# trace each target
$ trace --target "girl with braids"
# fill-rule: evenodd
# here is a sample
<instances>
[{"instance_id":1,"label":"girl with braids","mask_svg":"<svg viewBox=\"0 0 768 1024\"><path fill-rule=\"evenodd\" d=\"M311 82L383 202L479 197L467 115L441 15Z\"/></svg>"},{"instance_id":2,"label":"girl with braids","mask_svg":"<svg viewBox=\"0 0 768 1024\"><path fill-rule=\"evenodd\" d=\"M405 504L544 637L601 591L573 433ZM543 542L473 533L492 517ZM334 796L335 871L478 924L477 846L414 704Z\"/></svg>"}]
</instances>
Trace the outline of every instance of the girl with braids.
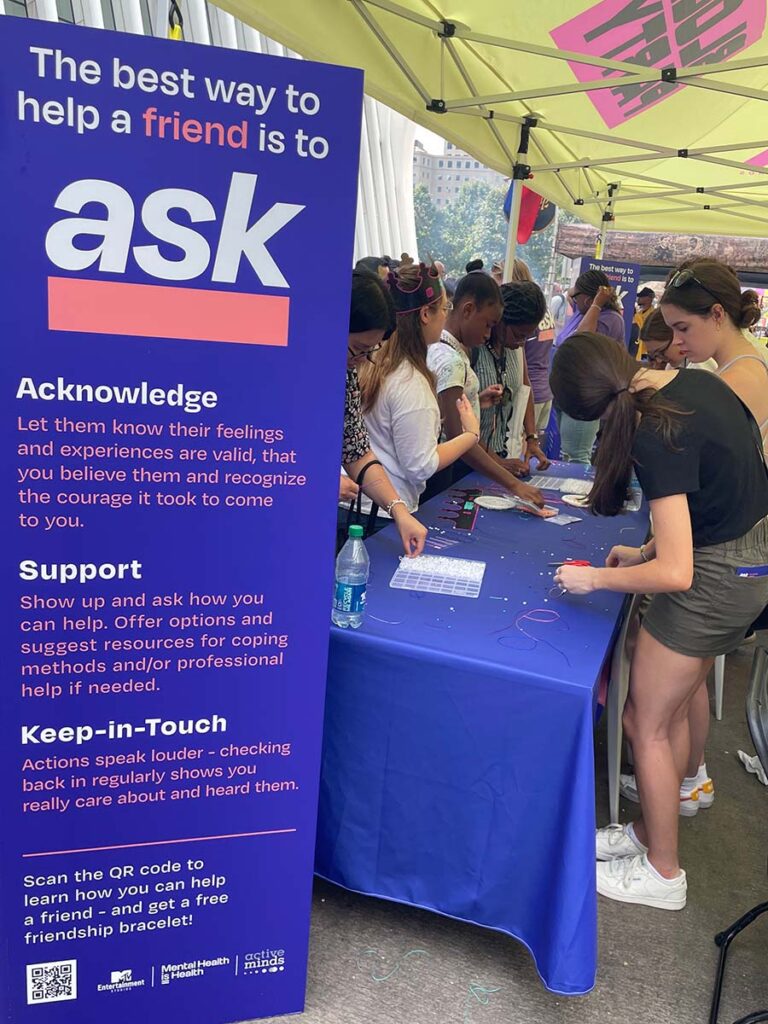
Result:
<instances>
[{"instance_id":1,"label":"girl with braids","mask_svg":"<svg viewBox=\"0 0 768 1024\"><path fill-rule=\"evenodd\" d=\"M529 391L524 420L526 448L524 461L507 457L507 435L516 395L521 385L530 386L523 347L531 336L535 336L546 308L546 302L540 287L530 280L501 285L503 307L502 316L485 345L473 349L471 361L482 389L497 383L503 388L501 402L497 405L481 411L481 442L486 450L500 458L504 466L513 472L528 473L530 458L537 457L540 469L547 469L549 463L539 445L535 422L533 394ZM518 438L509 438L519 454Z\"/></svg>"},{"instance_id":2,"label":"girl with braids","mask_svg":"<svg viewBox=\"0 0 768 1024\"><path fill-rule=\"evenodd\" d=\"M715 372L735 393L748 408L758 423L764 448L768 445L768 366L765 361L765 351L747 330L761 317L757 295L752 291L742 292L736 273L724 263L711 259L694 259L683 262L669 277L659 307L671 337L670 348L696 364L709 360ZM705 753L710 723L709 697L705 678L690 704L688 722L691 744L690 756L680 793L681 813L689 815L714 803L714 784L707 771ZM637 787L633 775L626 775L621 778L621 792L629 799L637 799ZM732 651L744 638L743 632L730 647ZM697 798L689 803L694 792Z\"/></svg>"},{"instance_id":3,"label":"girl with braids","mask_svg":"<svg viewBox=\"0 0 768 1024\"><path fill-rule=\"evenodd\" d=\"M364 418L372 446L409 511L415 511L428 478L468 453L479 441L479 423L465 395L458 396L456 406L463 432L440 445L440 414L433 376L427 365L427 347L439 342L450 305L436 268L406 260L387 278L396 313L396 330L374 362L363 367L360 372Z\"/></svg>"},{"instance_id":4,"label":"girl with braids","mask_svg":"<svg viewBox=\"0 0 768 1024\"><path fill-rule=\"evenodd\" d=\"M621 510L633 469L651 506L655 538L639 548L614 546L603 568L562 565L554 577L567 594L587 594L597 589L652 595L632 658L629 693L624 712L624 727L634 752L641 816L634 824L597 830L597 892L616 900L672 910L685 907L687 879L678 862L679 792L689 764L691 740L687 713L716 656L731 651L768 601L768 480L756 423L736 394L713 373L648 369L632 360L626 349L600 334L578 333L566 341L555 356L551 382L556 401L565 413L579 421L602 420L603 428L589 504L596 514L615 515Z\"/></svg>"},{"instance_id":5,"label":"girl with braids","mask_svg":"<svg viewBox=\"0 0 768 1024\"><path fill-rule=\"evenodd\" d=\"M552 406L552 396L549 384L549 375L552 349L555 335L555 319L545 303L544 312L536 330L531 332L526 339L524 359L526 374L525 384L531 387L533 407L533 422L526 421L526 433L527 443L534 437L536 447L540 450L540 439L549 424ZM522 259L514 259L511 283L533 282L533 277L527 264ZM546 458L540 468L545 469L549 464ZM560 295L561 300L565 305L565 298Z\"/></svg>"},{"instance_id":6,"label":"girl with braids","mask_svg":"<svg viewBox=\"0 0 768 1024\"><path fill-rule=\"evenodd\" d=\"M625 347L625 327L618 300L607 276L601 271L594 269L580 275L567 294L574 310L554 343L556 348L575 332L596 332L611 338ZM578 422L561 409L558 414L558 420L561 439L561 451L563 460L589 464L599 428L599 422Z\"/></svg>"}]
</instances>

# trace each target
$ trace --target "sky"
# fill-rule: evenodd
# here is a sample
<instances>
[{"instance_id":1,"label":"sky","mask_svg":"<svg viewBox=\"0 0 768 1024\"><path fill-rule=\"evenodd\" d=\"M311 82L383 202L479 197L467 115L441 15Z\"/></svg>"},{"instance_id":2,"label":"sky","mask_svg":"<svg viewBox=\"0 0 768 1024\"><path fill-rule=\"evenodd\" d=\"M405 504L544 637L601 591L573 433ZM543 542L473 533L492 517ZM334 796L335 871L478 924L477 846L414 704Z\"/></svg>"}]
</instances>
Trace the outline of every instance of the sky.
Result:
<instances>
[{"instance_id":1,"label":"sky","mask_svg":"<svg viewBox=\"0 0 768 1024\"><path fill-rule=\"evenodd\" d=\"M440 136L426 128L416 125L415 128L415 138L423 144L428 153L436 154L444 152L444 141Z\"/></svg>"}]
</instances>

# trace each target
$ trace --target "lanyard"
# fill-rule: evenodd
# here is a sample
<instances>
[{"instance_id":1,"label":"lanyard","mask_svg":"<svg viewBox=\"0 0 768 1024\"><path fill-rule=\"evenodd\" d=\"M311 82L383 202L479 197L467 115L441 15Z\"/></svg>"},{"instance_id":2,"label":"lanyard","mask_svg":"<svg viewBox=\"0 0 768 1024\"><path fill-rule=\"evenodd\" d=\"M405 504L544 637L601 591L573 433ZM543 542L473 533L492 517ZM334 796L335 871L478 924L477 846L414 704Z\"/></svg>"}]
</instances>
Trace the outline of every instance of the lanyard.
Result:
<instances>
[{"instance_id":1,"label":"lanyard","mask_svg":"<svg viewBox=\"0 0 768 1024\"><path fill-rule=\"evenodd\" d=\"M501 419L501 426L504 432L505 440L509 422L513 413L513 394L506 382L505 377L507 365L507 350L502 347L502 355L498 357L492 346L492 342L488 341L486 347L493 359L496 374L497 384L503 387L502 403L493 409L493 417L492 440L495 436ZM503 406L508 404L509 409L505 416Z\"/></svg>"},{"instance_id":2,"label":"lanyard","mask_svg":"<svg viewBox=\"0 0 768 1024\"><path fill-rule=\"evenodd\" d=\"M506 349L503 348L501 357L497 356L493 348L493 344L490 341L485 344L491 355L493 360L498 384L506 387L506 383L504 376L506 372L507 360L507 356Z\"/></svg>"}]
</instances>

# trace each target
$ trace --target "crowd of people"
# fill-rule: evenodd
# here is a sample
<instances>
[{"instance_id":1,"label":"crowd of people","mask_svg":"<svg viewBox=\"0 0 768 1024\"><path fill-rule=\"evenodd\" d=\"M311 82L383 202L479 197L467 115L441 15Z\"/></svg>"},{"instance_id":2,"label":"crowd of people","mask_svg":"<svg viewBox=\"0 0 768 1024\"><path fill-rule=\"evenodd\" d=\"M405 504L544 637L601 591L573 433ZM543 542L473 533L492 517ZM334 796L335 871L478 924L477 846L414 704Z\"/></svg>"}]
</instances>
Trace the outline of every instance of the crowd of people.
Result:
<instances>
[{"instance_id":1,"label":"crowd of people","mask_svg":"<svg viewBox=\"0 0 768 1024\"><path fill-rule=\"evenodd\" d=\"M612 899L671 910L685 907L688 882L678 860L678 817L712 805L715 790L704 760L710 715L706 680L715 657L735 649L768 603L768 351L748 330L761 316L756 293L743 290L733 269L711 258L684 262L670 273L660 297L647 287L637 295L638 359L632 355L616 293L602 271L582 273L566 293L556 289L549 304L523 262L517 260L506 282L502 264L471 263L460 281L445 281L444 268L403 258L362 260L353 273L340 504L343 519L355 498L372 531L394 520L408 556L421 553L427 533L416 517L420 503L473 470L534 506L545 502L530 471L550 465L540 442L554 406L564 460L594 464L594 483L588 501L595 515L617 515L635 477L650 508L652 533L641 548L618 545L609 552L604 567L564 564L554 577L564 593L579 595L602 589L646 596L633 654L624 728L633 753L635 774L622 776L622 793L640 804L640 817L628 825L597 830L597 891Z\"/></svg>"}]
</instances>

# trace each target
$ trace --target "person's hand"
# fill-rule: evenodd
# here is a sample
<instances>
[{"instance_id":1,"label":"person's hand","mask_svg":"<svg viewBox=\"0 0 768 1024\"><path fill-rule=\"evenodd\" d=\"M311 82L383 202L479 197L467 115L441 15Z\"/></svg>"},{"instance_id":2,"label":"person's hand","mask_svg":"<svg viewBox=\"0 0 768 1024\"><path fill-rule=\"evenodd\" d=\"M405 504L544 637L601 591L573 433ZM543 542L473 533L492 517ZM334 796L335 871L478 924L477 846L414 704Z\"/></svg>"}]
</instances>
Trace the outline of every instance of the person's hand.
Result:
<instances>
[{"instance_id":1,"label":"person's hand","mask_svg":"<svg viewBox=\"0 0 768 1024\"><path fill-rule=\"evenodd\" d=\"M553 581L569 594L584 595L592 592L596 589L596 569L591 566L562 565L557 569Z\"/></svg>"},{"instance_id":2,"label":"person's hand","mask_svg":"<svg viewBox=\"0 0 768 1024\"><path fill-rule=\"evenodd\" d=\"M471 404L467 398L463 393L462 396L457 400L457 404L462 430L476 434L479 441L480 425Z\"/></svg>"},{"instance_id":3,"label":"person's hand","mask_svg":"<svg viewBox=\"0 0 768 1024\"><path fill-rule=\"evenodd\" d=\"M541 491L534 486L520 481L515 481L510 488L511 493L524 500L540 508L545 505L545 500Z\"/></svg>"},{"instance_id":4,"label":"person's hand","mask_svg":"<svg viewBox=\"0 0 768 1024\"><path fill-rule=\"evenodd\" d=\"M639 565L643 563L643 559L639 548L629 546L617 545L612 548L607 557L605 563L607 567L630 567Z\"/></svg>"},{"instance_id":5,"label":"person's hand","mask_svg":"<svg viewBox=\"0 0 768 1024\"><path fill-rule=\"evenodd\" d=\"M504 468L515 476L520 477L527 476L530 472L530 467L528 461L524 461L519 459L507 458L503 460Z\"/></svg>"},{"instance_id":6,"label":"person's hand","mask_svg":"<svg viewBox=\"0 0 768 1024\"><path fill-rule=\"evenodd\" d=\"M541 471L548 469L551 464L541 448L537 438L526 442L526 449L527 461L535 457L538 461L538 470Z\"/></svg>"},{"instance_id":7,"label":"person's hand","mask_svg":"<svg viewBox=\"0 0 768 1024\"><path fill-rule=\"evenodd\" d=\"M479 397L479 401L481 409L489 409L501 403L503 395L504 389L501 384L492 385L480 392Z\"/></svg>"},{"instance_id":8,"label":"person's hand","mask_svg":"<svg viewBox=\"0 0 768 1024\"><path fill-rule=\"evenodd\" d=\"M615 295L615 291L613 287L607 286L600 286L591 303L602 309Z\"/></svg>"},{"instance_id":9,"label":"person's hand","mask_svg":"<svg viewBox=\"0 0 768 1024\"><path fill-rule=\"evenodd\" d=\"M344 474L340 475L339 494L339 503L347 503L353 501L357 498L359 491L358 485L349 477Z\"/></svg>"},{"instance_id":10,"label":"person's hand","mask_svg":"<svg viewBox=\"0 0 768 1024\"><path fill-rule=\"evenodd\" d=\"M392 513L397 528L401 538L405 552L408 557L415 557L422 554L428 531L413 515L407 511L403 505L398 505L393 508Z\"/></svg>"}]
</instances>

